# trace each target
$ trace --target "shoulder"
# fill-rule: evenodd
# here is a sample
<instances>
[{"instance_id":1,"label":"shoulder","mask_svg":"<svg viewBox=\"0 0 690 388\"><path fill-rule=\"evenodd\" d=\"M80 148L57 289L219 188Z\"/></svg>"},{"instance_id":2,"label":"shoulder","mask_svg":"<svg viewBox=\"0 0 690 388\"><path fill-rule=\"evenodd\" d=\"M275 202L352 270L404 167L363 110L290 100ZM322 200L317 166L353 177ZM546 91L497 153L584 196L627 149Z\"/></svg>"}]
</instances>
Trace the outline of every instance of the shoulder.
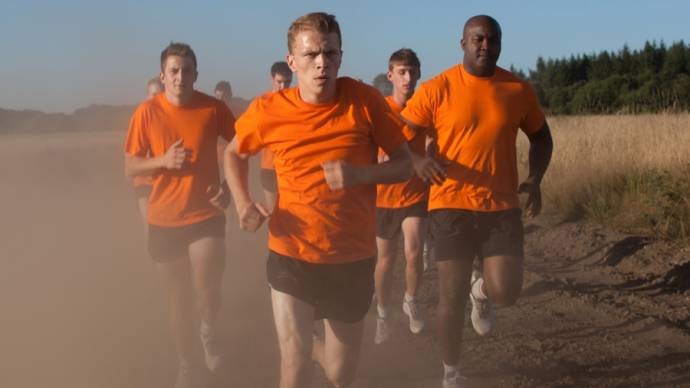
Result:
<instances>
[{"instance_id":1,"label":"shoulder","mask_svg":"<svg viewBox=\"0 0 690 388\"><path fill-rule=\"evenodd\" d=\"M459 65L455 65L447 69L430 79L421 84L426 90L444 89L448 88L452 83L457 81L460 76L460 70Z\"/></svg>"},{"instance_id":2,"label":"shoulder","mask_svg":"<svg viewBox=\"0 0 690 388\"><path fill-rule=\"evenodd\" d=\"M526 81L520 78L511 72L507 70L497 66L496 71L496 79L500 82L507 83L516 88L522 91L528 92L532 92L532 86Z\"/></svg>"},{"instance_id":3,"label":"shoulder","mask_svg":"<svg viewBox=\"0 0 690 388\"><path fill-rule=\"evenodd\" d=\"M383 96L379 90L372 86L361 81L359 81L349 77L341 77L337 79L337 87L339 94L344 95L355 95L360 98L362 97L369 98L373 97L383 99Z\"/></svg>"}]
</instances>

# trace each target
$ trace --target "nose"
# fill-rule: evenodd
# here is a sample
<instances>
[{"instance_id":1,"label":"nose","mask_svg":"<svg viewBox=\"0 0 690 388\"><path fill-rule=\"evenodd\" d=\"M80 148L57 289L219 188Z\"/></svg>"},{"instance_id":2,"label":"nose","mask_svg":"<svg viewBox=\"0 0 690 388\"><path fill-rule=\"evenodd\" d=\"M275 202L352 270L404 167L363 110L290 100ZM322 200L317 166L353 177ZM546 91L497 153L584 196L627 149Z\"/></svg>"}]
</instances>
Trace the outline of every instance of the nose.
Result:
<instances>
[{"instance_id":1,"label":"nose","mask_svg":"<svg viewBox=\"0 0 690 388\"><path fill-rule=\"evenodd\" d=\"M315 59L315 63L318 68L322 68L327 66L328 61L327 57L325 53L320 53Z\"/></svg>"}]
</instances>

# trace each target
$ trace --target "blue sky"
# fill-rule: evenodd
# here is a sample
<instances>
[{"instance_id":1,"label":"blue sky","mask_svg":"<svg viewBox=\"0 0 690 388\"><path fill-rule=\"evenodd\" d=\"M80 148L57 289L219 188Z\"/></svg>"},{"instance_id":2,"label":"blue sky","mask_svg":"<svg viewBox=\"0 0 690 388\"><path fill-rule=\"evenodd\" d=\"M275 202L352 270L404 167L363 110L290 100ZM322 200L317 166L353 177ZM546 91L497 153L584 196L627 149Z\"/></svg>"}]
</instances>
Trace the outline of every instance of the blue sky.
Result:
<instances>
[{"instance_id":1,"label":"blue sky","mask_svg":"<svg viewBox=\"0 0 690 388\"><path fill-rule=\"evenodd\" d=\"M67 112L91 104L133 104L143 98L145 81L157 74L159 52L172 40L190 43L198 56L200 74L197 88L208 93L219 79L230 80L236 96L250 98L268 89L268 69L273 62L284 58L286 51L286 31L292 20L305 13L321 10L335 14L342 26L344 58L340 73L370 82L375 75L386 70L388 55L401 47L411 47L419 54L422 64L422 79L426 79L458 62L462 56L458 46L462 24L468 17L482 13L494 16L503 27L503 50L499 64L507 68L511 64L523 69L533 68L539 55L546 58L618 49L627 43L632 49L641 48L645 40L662 40L668 43L690 39L687 18L690 13L690 2L675 0L653 2L637 0L521 1L473 0L435 1L302 1L137 1L123 0L107 2L67 0L57 1L29 1L3 0L0 16L0 108L35 109L51 112Z\"/></svg>"}]
</instances>

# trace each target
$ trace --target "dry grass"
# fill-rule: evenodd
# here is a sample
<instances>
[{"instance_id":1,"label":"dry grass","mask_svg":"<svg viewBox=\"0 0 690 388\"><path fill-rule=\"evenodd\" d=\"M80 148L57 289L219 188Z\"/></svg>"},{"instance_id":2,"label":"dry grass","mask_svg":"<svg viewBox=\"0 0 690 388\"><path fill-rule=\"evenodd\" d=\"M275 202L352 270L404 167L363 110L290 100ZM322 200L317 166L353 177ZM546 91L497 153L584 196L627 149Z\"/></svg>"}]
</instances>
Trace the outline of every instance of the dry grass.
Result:
<instances>
[{"instance_id":1,"label":"dry grass","mask_svg":"<svg viewBox=\"0 0 690 388\"><path fill-rule=\"evenodd\" d=\"M656 115L624 115L552 117L548 119L554 137L554 153L552 163L543 184L547 205L554 207L570 218L587 218L640 232L649 232L663 237L684 238L690 233L690 140L690 114L660 114ZM526 170L528 141L521 135L519 143L519 162L522 173Z\"/></svg>"}]
</instances>

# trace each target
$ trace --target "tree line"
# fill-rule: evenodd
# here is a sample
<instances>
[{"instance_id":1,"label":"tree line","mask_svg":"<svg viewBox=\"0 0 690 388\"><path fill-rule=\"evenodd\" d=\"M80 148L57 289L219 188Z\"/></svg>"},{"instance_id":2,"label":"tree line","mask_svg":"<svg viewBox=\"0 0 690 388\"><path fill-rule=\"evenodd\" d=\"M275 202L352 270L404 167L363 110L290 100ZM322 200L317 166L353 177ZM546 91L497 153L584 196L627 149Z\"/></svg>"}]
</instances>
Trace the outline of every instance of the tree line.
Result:
<instances>
[{"instance_id":1,"label":"tree line","mask_svg":"<svg viewBox=\"0 0 690 388\"><path fill-rule=\"evenodd\" d=\"M604 51L591 54L573 55L568 58L552 59L537 58L536 69L530 69L527 74L511 66L509 70L532 84L544 109L551 114L596 114L619 113L670 112L690 111L690 46L680 41L667 46L663 42L647 41L642 49L632 50L626 45L617 52ZM371 83L385 94L390 94L391 86L383 74L378 74Z\"/></svg>"}]
</instances>

